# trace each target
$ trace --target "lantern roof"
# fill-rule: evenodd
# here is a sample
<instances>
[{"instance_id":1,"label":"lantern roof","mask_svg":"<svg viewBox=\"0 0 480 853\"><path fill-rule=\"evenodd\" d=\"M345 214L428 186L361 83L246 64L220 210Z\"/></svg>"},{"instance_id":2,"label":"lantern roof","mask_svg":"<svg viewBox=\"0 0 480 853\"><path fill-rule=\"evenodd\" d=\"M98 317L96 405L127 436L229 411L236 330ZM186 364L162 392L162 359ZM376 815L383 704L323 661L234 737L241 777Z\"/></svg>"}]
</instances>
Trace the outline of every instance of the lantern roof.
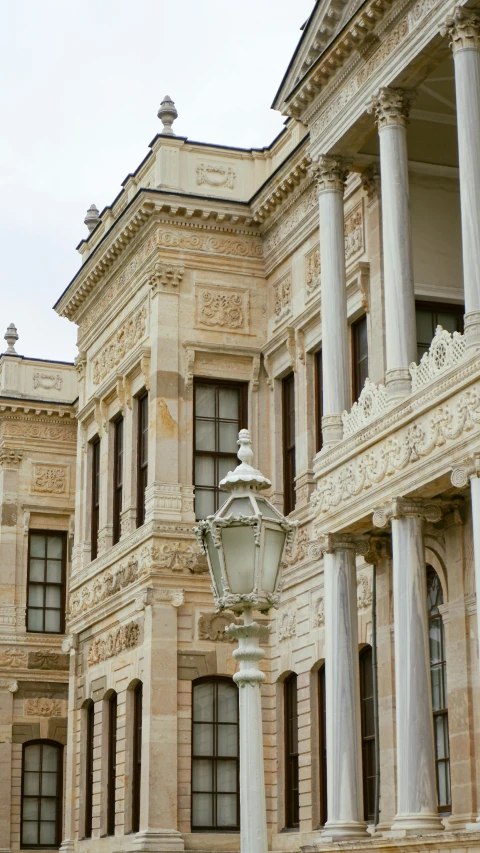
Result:
<instances>
[{"instance_id":1,"label":"lantern roof","mask_svg":"<svg viewBox=\"0 0 480 853\"><path fill-rule=\"evenodd\" d=\"M239 437L236 443L240 445L237 455L241 462L234 471L228 472L226 476L220 481L219 486L223 491L233 491L242 490L246 488L257 492L271 487L271 481L267 478L257 469L252 466L253 454L251 438L248 430L242 429L239 433Z\"/></svg>"}]
</instances>

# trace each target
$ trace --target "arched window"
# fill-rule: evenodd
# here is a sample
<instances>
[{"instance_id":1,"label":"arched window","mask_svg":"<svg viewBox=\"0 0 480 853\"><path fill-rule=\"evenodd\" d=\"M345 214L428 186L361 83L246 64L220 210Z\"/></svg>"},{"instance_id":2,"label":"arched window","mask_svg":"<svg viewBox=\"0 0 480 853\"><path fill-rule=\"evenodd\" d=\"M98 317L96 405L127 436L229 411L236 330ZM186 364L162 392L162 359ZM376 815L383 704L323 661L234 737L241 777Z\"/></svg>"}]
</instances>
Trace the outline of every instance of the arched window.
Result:
<instances>
[{"instance_id":1,"label":"arched window","mask_svg":"<svg viewBox=\"0 0 480 853\"><path fill-rule=\"evenodd\" d=\"M318 671L318 707L319 755L319 782L320 804L320 823L323 827L328 820L327 801L327 752L326 729L326 693L325 664L323 664Z\"/></svg>"},{"instance_id":2,"label":"arched window","mask_svg":"<svg viewBox=\"0 0 480 853\"><path fill-rule=\"evenodd\" d=\"M374 709L374 678L371 646L366 646L360 653L360 682L362 745L363 790L364 808L364 820L373 821L375 817L375 785L377 772L376 765L376 755Z\"/></svg>"},{"instance_id":3,"label":"arched window","mask_svg":"<svg viewBox=\"0 0 480 853\"><path fill-rule=\"evenodd\" d=\"M443 603L443 592L439 577L431 565L427 565L427 604L429 624L430 665L436 761L436 769L438 808L440 812L449 812L451 808L450 771L447 695L445 639L444 624L439 608Z\"/></svg>"},{"instance_id":4,"label":"arched window","mask_svg":"<svg viewBox=\"0 0 480 853\"><path fill-rule=\"evenodd\" d=\"M115 835L115 800L116 778L116 757L117 735L117 694L113 692L108 701L108 714L109 718L108 741L108 759L107 802L107 835Z\"/></svg>"},{"instance_id":5,"label":"arched window","mask_svg":"<svg viewBox=\"0 0 480 853\"><path fill-rule=\"evenodd\" d=\"M92 834L93 791L93 764L94 742L94 704L91 700L86 708L85 721L85 800L84 825L84 838L90 838Z\"/></svg>"},{"instance_id":6,"label":"arched window","mask_svg":"<svg viewBox=\"0 0 480 853\"><path fill-rule=\"evenodd\" d=\"M192 736L192 830L239 830L239 734L238 711L238 688L230 678L207 678L197 680L193 685Z\"/></svg>"},{"instance_id":7,"label":"arched window","mask_svg":"<svg viewBox=\"0 0 480 853\"><path fill-rule=\"evenodd\" d=\"M297 828L299 824L299 769L298 746L298 716L297 693L297 675L293 673L284 681L285 730L285 820L286 828Z\"/></svg>"},{"instance_id":8,"label":"arched window","mask_svg":"<svg viewBox=\"0 0 480 853\"><path fill-rule=\"evenodd\" d=\"M46 740L38 740L23 744L22 765L21 826L21 846L28 849L57 847L61 844L62 760L63 747L58 743Z\"/></svg>"},{"instance_id":9,"label":"arched window","mask_svg":"<svg viewBox=\"0 0 480 853\"><path fill-rule=\"evenodd\" d=\"M133 735L133 766L132 789L132 832L138 832L140 827L141 762L142 760L142 726L143 704L143 686L140 681L136 686L134 692Z\"/></svg>"}]
</instances>

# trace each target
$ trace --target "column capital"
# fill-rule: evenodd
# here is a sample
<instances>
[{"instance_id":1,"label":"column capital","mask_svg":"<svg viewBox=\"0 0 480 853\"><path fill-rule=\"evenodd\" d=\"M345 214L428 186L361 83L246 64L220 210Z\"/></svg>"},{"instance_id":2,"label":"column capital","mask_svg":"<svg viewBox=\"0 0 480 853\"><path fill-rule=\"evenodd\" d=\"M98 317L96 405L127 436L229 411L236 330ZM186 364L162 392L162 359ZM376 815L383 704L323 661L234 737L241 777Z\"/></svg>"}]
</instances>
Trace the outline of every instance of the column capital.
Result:
<instances>
[{"instance_id":1,"label":"column capital","mask_svg":"<svg viewBox=\"0 0 480 853\"><path fill-rule=\"evenodd\" d=\"M380 534L369 537L369 548L365 555L365 561L370 564L374 565L380 560L384 558L392 559L391 539L389 534Z\"/></svg>"},{"instance_id":2,"label":"column capital","mask_svg":"<svg viewBox=\"0 0 480 853\"><path fill-rule=\"evenodd\" d=\"M409 517L418 517L422 518L426 521L433 523L440 521L442 514L442 508L439 502L422 500L422 499L395 497L389 503L377 508L373 514L373 525L380 528L386 527L391 519L397 519Z\"/></svg>"},{"instance_id":3,"label":"column capital","mask_svg":"<svg viewBox=\"0 0 480 853\"><path fill-rule=\"evenodd\" d=\"M416 96L415 92L399 88L387 87L382 87L376 91L372 98L368 109L368 113L374 113L377 126L379 131L389 126L397 126L406 127L408 120L410 111Z\"/></svg>"},{"instance_id":4,"label":"column capital","mask_svg":"<svg viewBox=\"0 0 480 853\"><path fill-rule=\"evenodd\" d=\"M157 261L147 275L146 283L152 290L152 297L164 292L173 292L178 294L180 284L183 278L185 270L183 266L168 264Z\"/></svg>"},{"instance_id":5,"label":"column capital","mask_svg":"<svg viewBox=\"0 0 480 853\"><path fill-rule=\"evenodd\" d=\"M346 533L340 533L338 534L322 534L318 540L319 549L323 554L328 553L333 553L339 550L355 551L355 554L364 555L368 553L370 549L370 541L368 536L357 536Z\"/></svg>"},{"instance_id":6,"label":"column capital","mask_svg":"<svg viewBox=\"0 0 480 853\"><path fill-rule=\"evenodd\" d=\"M450 46L454 54L459 51L469 49L480 50L480 14L477 10L456 6L452 15L448 16L440 31L443 37L448 37Z\"/></svg>"},{"instance_id":7,"label":"column capital","mask_svg":"<svg viewBox=\"0 0 480 853\"><path fill-rule=\"evenodd\" d=\"M367 195L368 201L371 202L376 198L380 198L380 179L381 181L380 164L376 162L369 165L361 171L360 176L363 189Z\"/></svg>"},{"instance_id":8,"label":"column capital","mask_svg":"<svg viewBox=\"0 0 480 853\"><path fill-rule=\"evenodd\" d=\"M480 477L480 453L477 453L465 458L462 462L456 463L452 466L451 479L452 485L458 488L464 488L472 477Z\"/></svg>"},{"instance_id":9,"label":"column capital","mask_svg":"<svg viewBox=\"0 0 480 853\"><path fill-rule=\"evenodd\" d=\"M334 191L343 193L348 172L352 160L336 155L319 155L309 168L310 172L313 176L320 192L329 191Z\"/></svg>"}]
</instances>

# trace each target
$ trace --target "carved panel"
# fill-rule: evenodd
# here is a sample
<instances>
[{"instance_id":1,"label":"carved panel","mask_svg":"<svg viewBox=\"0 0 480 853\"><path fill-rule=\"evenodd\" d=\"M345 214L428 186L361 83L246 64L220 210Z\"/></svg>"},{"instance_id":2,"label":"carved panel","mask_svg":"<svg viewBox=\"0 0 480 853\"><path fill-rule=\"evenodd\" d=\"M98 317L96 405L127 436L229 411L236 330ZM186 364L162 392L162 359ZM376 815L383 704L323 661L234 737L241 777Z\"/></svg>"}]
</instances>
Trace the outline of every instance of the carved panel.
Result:
<instances>
[{"instance_id":1,"label":"carved panel","mask_svg":"<svg viewBox=\"0 0 480 853\"><path fill-rule=\"evenodd\" d=\"M198 635L200 640L207 640L215 642L234 642L234 638L225 633L225 629L228 625L233 624L239 625L243 623L241 619L236 617L233 613L225 612L220 613L202 614L199 619L198 626Z\"/></svg>"},{"instance_id":2,"label":"carved panel","mask_svg":"<svg viewBox=\"0 0 480 853\"><path fill-rule=\"evenodd\" d=\"M213 187L225 187L230 189L234 189L236 174L232 166L221 163L206 162L202 162L197 165L196 171L197 177L197 185L200 186L206 184Z\"/></svg>"},{"instance_id":3,"label":"carved panel","mask_svg":"<svg viewBox=\"0 0 480 853\"><path fill-rule=\"evenodd\" d=\"M61 373L48 373L36 371L33 376L33 384L35 389L40 388L46 390L52 390L61 391L63 379Z\"/></svg>"},{"instance_id":4,"label":"carved panel","mask_svg":"<svg viewBox=\"0 0 480 853\"><path fill-rule=\"evenodd\" d=\"M166 247L192 251L261 259L263 255L262 246L258 240L199 233L195 231L190 232L177 229L170 231L159 229L156 233L157 244Z\"/></svg>"},{"instance_id":5,"label":"carved panel","mask_svg":"<svg viewBox=\"0 0 480 853\"><path fill-rule=\"evenodd\" d=\"M440 325L438 325L428 351L424 353L419 364L412 363L409 368L412 379L412 392L422 388L438 376L457 364L465 357L466 353L465 337L457 332L450 333Z\"/></svg>"},{"instance_id":6,"label":"carved panel","mask_svg":"<svg viewBox=\"0 0 480 853\"><path fill-rule=\"evenodd\" d=\"M68 421L61 425L36 423L30 423L23 421L5 420L2 425L2 434L13 437L19 437L36 440L37 439L59 442L75 442L77 427L76 422L69 423Z\"/></svg>"},{"instance_id":7,"label":"carved panel","mask_svg":"<svg viewBox=\"0 0 480 853\"><path fill-rule=\"evenodd\" d=\"M25 700L25 716L62 717L62 701L60 700L45 698L30 698Z\"/></svg>"},{"instance_id":8,"label":"carved panel","mask_svg":"<svg viewBox=\"0 0 480 853\"><path fill-rule=\"evenodd\" d=\"M129 317L107 341L102 347L100 353L92 362L93 378L93 384L98 385L123 359L130 350L143 339L146 334L146 322L147 314L146 307L142 306Z\"/></svg>"},{"instance_id":9,"label":"carved panel","mask_svg":"<svg viewBox=\"0 0 480 853\"><path fill-rule=\"evenodd\" d=\"M305 281L307 296L310 296L319 291L320 285L321 264L320 257L320 249L318 246L306 256L306 276Z\"/></svg>"},{"instance_id":10,"label":"carved panel","mask_svg":"<svg viewBox=\"0 0 480 853\"><path fill-rule=\"evenodd\" d=\"M5 648L7 649L0 648L0 668L9 668L18 669L27 667L27 654L24 650L13 648Z\"/></svg>"},{"instance_id":11,"label":"carved panel","mask_svg":"<svg viewBox=\"0 0 480 853\"><path fill-rule=\"evenodd\" d=\"M229 288L204 284L197 284L195 291L196 313L196 327L201 328L219 328L249 334L249 290L242 288Z\"/></svg>"},{"instance_id":12,"label":"carved panel","mask_svg":"<svg viewBox=\"0 0 480 853\"><path fill-rule=\"evenodd\" d=\"M360 201L346 217L344 225L345 252L345 256L347 263L352 257L364 251L364 231L363 208L363 201Z\"/></svg>"},{"instance_id":13,"label":"carved panel","mask_svg":"<svg viewBox=\"0 0 480 853\"><path fill-rule=\"evenodd\" d=\"M316 599L312 606L312 618L313 626L317 628L324 627L325 621L324 598L323 594L316 598Z\"/></svg>"},{"instance_id":14,"label":"carved panel","mask_svg":"<svg viewBox=\"0 0 480 853\"><path fill-rule=\"evenodd\" d=\"M296 612L293 610L287 610L278 616L277 638L281 642L290 639L296 636Z\"/></svg>"},{"instance_id":15,"label":"carved panel","mask_svg":"<svg viewBox=\"0 0 480 853\"><path fill-rule=\"evenodd\" d=\"M33 492L59 495L68 493L68 466L61 466L35 464L33 467L33 474L31 490Z\"/></svg>"},{"instance_id":16,"label":"carved panel","mask_svg":"<svg viewBox=\"0 0 480 853\"><path fill-rule=\"evenodd\" d=\"M357 607L359 610L366 609L372 605L372 579L370 575L362 573L357 578Z\"/></svg>"},{"instance_id":17,"label":"carved panel","mask_svg":"<svg viewBox=\"0 0 480 853\"><path fill-rule=\"evenodd\" d=\"M119 654L124 651L133 649L138 643L140 632L139 626L137 622L131 622L112 631L101 637L95 639L89 648L87 657L89 666L92 666Z\"/></svg>"},{"instance_id":18,"label":"carved panel","mask_svg":"<svg viewBox=\"0 0 480 853\"><path fill-rule=\"evenodd\" d=\"M28 669L33 669L57 671L69 670L69 655L52 651L48 649L29 653L28 654Z\"/></svg>"},{"instance_id":19,"label":"carved panel","mask_svg":"<svg viewBox=\"0 0 480 853\"><path fill-rule=\"evenodd\" d=\"M292 313L292 275L290 271L282 278L273 284L274 306L274 321L276 325L291 317Z\"/></svg>"}]
</instances>

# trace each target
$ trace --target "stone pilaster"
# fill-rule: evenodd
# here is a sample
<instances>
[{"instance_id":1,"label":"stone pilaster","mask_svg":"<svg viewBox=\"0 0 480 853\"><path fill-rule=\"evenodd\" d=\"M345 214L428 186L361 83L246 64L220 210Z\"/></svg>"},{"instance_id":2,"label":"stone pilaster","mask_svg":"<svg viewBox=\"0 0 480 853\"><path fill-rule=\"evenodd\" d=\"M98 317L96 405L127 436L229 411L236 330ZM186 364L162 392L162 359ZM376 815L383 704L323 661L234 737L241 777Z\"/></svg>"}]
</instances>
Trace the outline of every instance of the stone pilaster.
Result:
<instances>
[{"instance_id":1,"label":"stone pilaster","mask_svg":"<svg viewBox=\"0 0 480 853\"><path fill-rule=\"evenodd\" d=\"M69 652L69 676L68 699L68 734L66 752L64 808L64 822L63 839L60 849L61 853L73 853L75 844L75 800L76 778L75 768L76 762L75 750L76 746L76 677L76 652L78 645L78 637L74 634L69 634L62 643L62 652Z\"/></svg>"},{"instance_id":2,"label":"stone pilaster","mask_svg":"<svg viewBox=\"0 0 480 853\"><path fill-rule=\"evenodd\" d=\"M325 662L326 676L327 787L328 819L322 834L323 838L332 840L353 838L366 835L366 825L363 818L363 801L358 640L356 558L357 553L366 553L368 549L368 539L346 535L329 535L321 538L320 547L324 555Z\"/></svg>"},{"instance_id":3,"label":"stone pilaster","mask_svg":"<svg viewBox=\"0 0 480 853\"><path fill-rule=\"evenodd\" d=\"M325 449L343 437L341 413L350 407L348 340L344 230L344 214L343 193L349 165L345 159L335 156L320 156L312 169L319 191L319 212L322 273L321 278L321 301L323 382L323 416L322 420L323 440Z\"/></svg>"},{"instance_id":4,"label":"stone pilaster","mask_svg":"<svg viewBox=\"0 0 480 853\"><path fill-rule=\"evenodd\" d=\"M480 143L480 12L456 6L453 14L447 18L441 33L449 38L454 57L460 184L465 312L465 334L467 347L480 347L480 224L478 213L480 206L480 161L478 157L478 147Z\"/></svg>"},{"instance_id":5,"label":"stone pilaster","mask_svg":"<svg viewBox=\"0 0 480 853\"><path fill-rule=\"evenodd\" d=\"M412 93L401 89L382 88L373 97L369 111L375 114L380 144L382 219L384 264L386 349L386 386L392 396L401 397L410 390L409 364L417 359L413 258L409 204L408 164L406 128L413 97Z\"/></svg>"},{"instance_id":6,"label":"stone pilaster","mask_svg":"<svg viewBox=\"0 0 480 853\"><path fill-rule=\"evenodd\" d=\"M402 834L421 834L443 829L437 809L437 801L430 673L430 661L426 599L426 581L424 535L424 521L438 522L442 514L439 504L412 499L394 498L388 506L379 509L373 514L374 525L384 528L390 520L392 539L395 647L396 721L397 755L397 810L392 830Z\"/></svg>"}]
</instances>

